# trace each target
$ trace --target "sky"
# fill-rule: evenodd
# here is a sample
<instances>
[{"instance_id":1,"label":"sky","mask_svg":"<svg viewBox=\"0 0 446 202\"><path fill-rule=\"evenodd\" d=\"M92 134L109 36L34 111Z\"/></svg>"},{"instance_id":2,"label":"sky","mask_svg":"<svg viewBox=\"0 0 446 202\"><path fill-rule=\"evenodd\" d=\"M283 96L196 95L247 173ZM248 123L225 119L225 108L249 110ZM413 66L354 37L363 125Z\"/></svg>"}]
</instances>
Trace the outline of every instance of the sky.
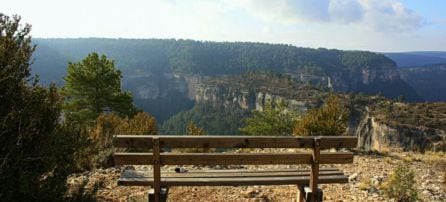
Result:
<instances>
[{"instance_id":1,"label":"sky","mask_svg":"<svg viewBox=\"0 0 446 202\"><path fill-rule=\"evenodd\" d=\"M32 25L32 36L40 38L74 38L95 37L118 38L161 38L192 39L206 41L242 41L290 44L302 47L319 47L349 50L366 50L382 52L415 51L446 51L446 0L124 0L0 0L0 12L8 15L17 14L22 17L22 21Z\"/></svg>"}]
</instances>

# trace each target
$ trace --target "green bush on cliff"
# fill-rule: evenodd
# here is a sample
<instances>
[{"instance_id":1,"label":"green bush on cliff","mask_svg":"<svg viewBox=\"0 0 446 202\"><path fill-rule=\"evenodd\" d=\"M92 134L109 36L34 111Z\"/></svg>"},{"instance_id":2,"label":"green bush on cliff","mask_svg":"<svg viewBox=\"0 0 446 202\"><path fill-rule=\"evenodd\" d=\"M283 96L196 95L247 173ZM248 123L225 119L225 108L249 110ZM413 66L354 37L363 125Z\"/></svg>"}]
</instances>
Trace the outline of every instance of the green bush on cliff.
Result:
<instances>
[{"instance_id":1,"label":"green bush on cliff","mask_svg":"<svg viewBox=\"0 0 446 202\"><path fill-rule=\"evenodd\" d=\"M348 119L349 119L349 111L347 107L342 106L339 98L335 95L332 95L327 98L325 105L318 109L313 109L309 111L306 115L297 121L292 132L296 135L307 136L331 136L344 135L346 131Z\"/></svg>"},{"instance_id":2,"label":"green bush on cliff","mask_svg":"<svg viewBox=\"0 0 446 202\"><path fill-rule=\"evenodd\" d=\"M283 135L292 135L292 131L294 123L298 117L297 114L287 109L287 106L283 103L278 103L274 105L271 103L266 103L263 111L253 110L252 115L244 120L245 126L239 130L246 135Z\"/></svg>"}]
</instances>

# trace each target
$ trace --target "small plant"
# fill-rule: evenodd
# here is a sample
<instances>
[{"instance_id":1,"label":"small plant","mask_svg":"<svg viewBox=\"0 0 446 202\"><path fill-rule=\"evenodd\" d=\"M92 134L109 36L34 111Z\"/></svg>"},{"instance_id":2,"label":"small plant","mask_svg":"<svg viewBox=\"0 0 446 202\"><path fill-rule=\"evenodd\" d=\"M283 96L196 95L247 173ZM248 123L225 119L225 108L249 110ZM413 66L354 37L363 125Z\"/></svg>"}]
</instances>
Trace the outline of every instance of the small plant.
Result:
<instances>
[{"instance_id":1,"label":"small plant","mask_svg":"<svg viewBox=\"0 0 446 202\"><path fill-rule=\"evenodd\" d=\"M364 178L366 179L362 180L359 186L359 189L362 190L368 190L372 187L372 183L370 178Z\"/></svg>"},{"instance_id":2,"label":"small plant","mask_svg":"<svg viewBox=\"0 0 446 202\"><path fill-rule=\"evenodd\" d=\"M414 188L415 182L415 173L406 165L399 165L390 176L388 180L383 184L382 189L386 196L399 202L403 202L418 201L418 193L415 187Z\"/></svg>"}]
</instances>

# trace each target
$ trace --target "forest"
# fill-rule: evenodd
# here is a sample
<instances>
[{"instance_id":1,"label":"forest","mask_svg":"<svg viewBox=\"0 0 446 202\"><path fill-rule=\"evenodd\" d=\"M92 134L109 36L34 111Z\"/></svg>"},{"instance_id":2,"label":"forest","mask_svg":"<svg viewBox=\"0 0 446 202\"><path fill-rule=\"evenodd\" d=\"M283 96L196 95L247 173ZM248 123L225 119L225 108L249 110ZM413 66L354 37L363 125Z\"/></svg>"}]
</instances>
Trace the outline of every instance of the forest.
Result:
<instances>
[{"instance_id":1,"label":"forest","mask_svg":"<svg viewBox=\"0 0 446 202\"><path fill-rule=\"evenodd\" d=\"M42 76L42 82L47 83L51 81L61 82L61 76L65 74L65 68L67 61L76 61L81 59L91 52L98 52L116 60L118 66L128 77L155 72L167 72L172 71L190 74L197 74L209 76L215 76L229 74L239 74L247 71L258 70L271 70L284 73L295 73L301 71L307 71L327 74L331 72L359 70L366 68L374 68L388 65L395 66L394 62L383 55L365 51L345 51L321 48L317 49L309 48L303 48L285 44L250 43L240 42L215 42L174 39L114 39L92 38L82 38L78 39L36 39L32 42L38 46L34 57L38 59L33 66L35 73ZM45 76L45 74L52 71L56 72L52 75Z\"/></svg>"}]
</instances>

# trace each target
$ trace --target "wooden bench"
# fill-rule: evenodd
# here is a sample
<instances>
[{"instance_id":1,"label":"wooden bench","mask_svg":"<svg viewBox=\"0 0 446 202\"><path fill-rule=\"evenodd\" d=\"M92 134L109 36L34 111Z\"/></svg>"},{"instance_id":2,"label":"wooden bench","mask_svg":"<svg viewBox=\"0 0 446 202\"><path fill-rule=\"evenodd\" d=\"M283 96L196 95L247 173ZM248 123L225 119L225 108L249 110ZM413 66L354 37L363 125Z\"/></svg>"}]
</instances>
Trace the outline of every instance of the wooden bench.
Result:
<instances>
[{"instance_id":1,"label":"wooden bench","mask_svg":"<svg viewBox=\"0 0 446 202\"><path fill-rule=\"evenodd\" d=\"M338 169L334 168L320 168L318 164L344 164L353 163L353 152L328 152L319 150L334 148L338 149L345 148L354 148L357 144L357 137L351 137L323 136L319 137L273 136L156 136L134 135L117 135L114 142L115 147L133 148L144 149L152 152L138 153L114 153L114 159L115 165L153 165L153 172L144 171L124 170L118 181L118 185L133 186L152 186L152 195L149 195L149 200L159 201L166 200L168 187L175 186L230 186L253 185L297 185L299 194L298 201L322 201L322 191L317 184L342 183L348 183L348 176ZM244 169L228 170L191 171L182 173L170 172L161 172L161 166L168 165L281 165L306 164L311 165L310 169L298 170L248 170ZM311 149L311 152L278 153L183 153L159 152L165 149L173 148L304 148Z\"/></svg>"}]
</instances>

